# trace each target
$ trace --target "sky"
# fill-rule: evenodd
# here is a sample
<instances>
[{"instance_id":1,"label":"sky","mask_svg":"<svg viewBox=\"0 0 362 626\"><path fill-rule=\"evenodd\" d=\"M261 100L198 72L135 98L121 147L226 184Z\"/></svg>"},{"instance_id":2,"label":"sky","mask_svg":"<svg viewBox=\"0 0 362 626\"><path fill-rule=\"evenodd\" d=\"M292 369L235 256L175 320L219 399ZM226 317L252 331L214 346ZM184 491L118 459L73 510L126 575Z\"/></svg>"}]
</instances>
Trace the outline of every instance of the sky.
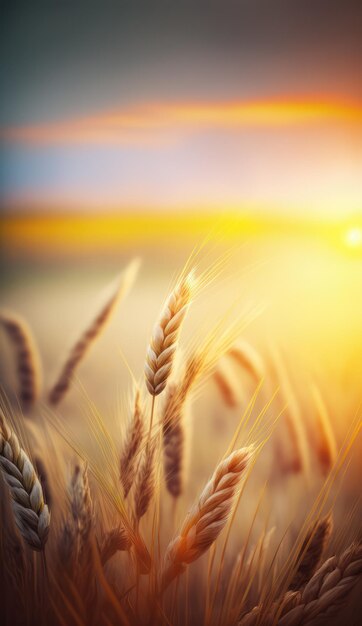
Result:
<instances>
[{"instance_id":1,"label":"sky","mask_svg":"<svg viewBox=\"0 0 362 626\"><path fill-rule=\"evenodd\" d=\"M0 124L0 192L2 209L10 211L81 211L115 209L120 211L189 210L224 211L230 210L281 211L301 214L342 215L361 211L362 147L362 83L360 75L362 56L362 10L358 2L241 0L237 2L150 3L92 2L3 3L1 11Z\"/></svg>"}]
</instances>

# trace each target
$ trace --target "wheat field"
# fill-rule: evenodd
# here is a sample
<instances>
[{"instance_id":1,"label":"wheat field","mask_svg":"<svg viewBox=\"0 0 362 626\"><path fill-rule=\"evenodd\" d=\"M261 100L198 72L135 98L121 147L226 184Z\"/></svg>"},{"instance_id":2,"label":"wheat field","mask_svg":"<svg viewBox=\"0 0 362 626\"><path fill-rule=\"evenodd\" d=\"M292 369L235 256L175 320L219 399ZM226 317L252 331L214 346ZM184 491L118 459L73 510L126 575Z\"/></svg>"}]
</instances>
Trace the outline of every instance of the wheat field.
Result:
<instances>
[{"instance_id":1,"label":"wheat field","mask_svg":"<svg viewBox=\"0 0 362 626\"><path fill-rule=\"evenodd\" d=\"M361 510L359 497L361 402L357 306L348 319L336 308L340 295L332 289L323 294L323 303L315 308L318 282L308 270L308 261L298 266L298 245L280 242L277 258L263 243L262 250L248 246L231 259L231 253L197 245L188 257L181 251L164 250L145 259L121 257L89 268L84 260L27 270L8 261L10 281L2 286L4 307L0 316L2 351L0 432L1 504L1 624L12 626L27 624L215 626L345 624L359 624L362 563ZM316 266L327 282L331 258L322 258ZM354 302L359 304L348 260L338 262L347 265ZM285 258L295 260L294 270L286 273Z\"/></svg>"}]
</instances>

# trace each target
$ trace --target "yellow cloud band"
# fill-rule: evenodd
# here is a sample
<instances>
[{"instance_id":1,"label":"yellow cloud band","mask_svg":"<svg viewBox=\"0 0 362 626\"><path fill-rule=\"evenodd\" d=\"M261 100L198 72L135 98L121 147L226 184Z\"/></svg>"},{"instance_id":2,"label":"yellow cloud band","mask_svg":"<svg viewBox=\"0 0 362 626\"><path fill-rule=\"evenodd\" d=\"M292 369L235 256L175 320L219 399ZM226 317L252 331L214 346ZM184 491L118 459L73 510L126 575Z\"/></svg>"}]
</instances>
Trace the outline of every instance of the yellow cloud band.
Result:
<instances>
[{"instance_id":1,"label":"yellow cloud band","mask_svg":"<svg viewBox=\"0 0 362 626\"><path fill-rule=\"evenodd\" d=\"M142 143L171 140L177 135L204 129L236 129L245 127L298 125L318 123L331 123L360 124L362 120L362 108L360 103L323 99L310 98L302 100L283 100L216 102L152 103L129 107L66 121L58 121L54 123L4 128L0 130L0 137L11 142L21 142L33 144L116 143Z\"/></svg>"}]
</instances>

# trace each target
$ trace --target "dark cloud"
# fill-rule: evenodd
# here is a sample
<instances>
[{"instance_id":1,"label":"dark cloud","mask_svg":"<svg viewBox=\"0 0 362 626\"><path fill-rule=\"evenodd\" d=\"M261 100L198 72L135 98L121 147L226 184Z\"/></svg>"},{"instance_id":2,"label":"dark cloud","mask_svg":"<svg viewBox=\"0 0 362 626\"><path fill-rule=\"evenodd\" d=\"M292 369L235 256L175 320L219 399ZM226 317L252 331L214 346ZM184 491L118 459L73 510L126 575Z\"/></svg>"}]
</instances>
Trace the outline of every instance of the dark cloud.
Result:
<instances>
[{"instance_id":1,"label":"dark cloud","mask_svg":"<svg viewBox=\"0 0 362 626\"><path fill-rule=\"evenodd\" d=\"M112 106L116 103L154 98L229 97L286 91L303 92L313 90L358 94L360 89L357 73L361 59L361 3L308 0L302 2L286 1L255 0L249 2L189 3L167 3L83 2L3 3L1 34L1 124L8 124L42 121Z\"/></svg>"}]
</instances>

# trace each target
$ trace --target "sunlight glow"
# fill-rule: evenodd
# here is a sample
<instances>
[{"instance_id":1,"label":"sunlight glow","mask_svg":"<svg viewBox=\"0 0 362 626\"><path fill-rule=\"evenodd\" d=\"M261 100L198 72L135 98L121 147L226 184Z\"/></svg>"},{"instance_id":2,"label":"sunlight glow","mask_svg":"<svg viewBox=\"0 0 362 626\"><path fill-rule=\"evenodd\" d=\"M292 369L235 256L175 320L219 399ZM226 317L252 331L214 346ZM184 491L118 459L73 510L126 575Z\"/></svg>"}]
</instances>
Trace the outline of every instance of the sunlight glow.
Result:
<instances>
[{"instance_id":1,"label":"sunlight glow","mask_svg":"<svg viewBox=\"0 0 362 626\"><path fill-rule=\"evenodd\" d=\"M348 246L352 248L357 248L362 246L362 228L356 227L351 227L347 232L345 236L345 241Z\"/></svg>"}]
</instances>

